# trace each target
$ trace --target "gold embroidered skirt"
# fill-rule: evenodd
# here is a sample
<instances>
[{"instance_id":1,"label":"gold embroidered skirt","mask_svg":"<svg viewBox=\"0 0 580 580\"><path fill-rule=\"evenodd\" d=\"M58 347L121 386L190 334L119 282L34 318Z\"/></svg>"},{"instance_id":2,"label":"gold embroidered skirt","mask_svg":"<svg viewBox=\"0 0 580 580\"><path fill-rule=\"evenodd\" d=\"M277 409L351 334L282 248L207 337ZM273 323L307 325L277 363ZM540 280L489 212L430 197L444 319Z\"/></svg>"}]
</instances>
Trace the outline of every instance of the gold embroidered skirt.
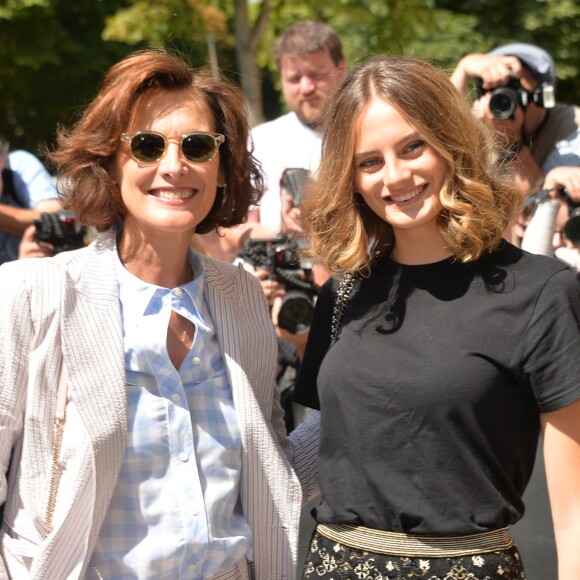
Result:
<instances>
[{"instance_id":1,"label":"gold embroidered skirt","mask_svg":"<svg viewBox=\"0 0 580 580\"><path fill-rule=\"evenodd\" d=\"M363 527L340 524L318 524L312 539L304 570L303 579L347 580L407 580L412 579L435 580L490 580L494 579L509 580L526 578L519 553L507 528L473 535L445 537L412 535L375 530Z\"/></svg>"}]
</instances>

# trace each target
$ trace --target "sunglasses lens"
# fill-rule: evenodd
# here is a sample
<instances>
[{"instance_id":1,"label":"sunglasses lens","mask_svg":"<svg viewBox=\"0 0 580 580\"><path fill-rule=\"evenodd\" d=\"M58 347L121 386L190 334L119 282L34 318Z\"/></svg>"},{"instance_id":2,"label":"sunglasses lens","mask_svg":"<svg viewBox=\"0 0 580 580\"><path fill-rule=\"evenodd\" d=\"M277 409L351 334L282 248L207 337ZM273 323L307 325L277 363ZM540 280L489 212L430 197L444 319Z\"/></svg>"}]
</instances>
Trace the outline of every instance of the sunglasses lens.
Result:
<instances>
[{"instance_id":1,"label":"sunglasses lens","mask_svg":"<svg viewBox=\"0 0 580 580\"><path fill-rule=\"evenodd\" d=\"M203 134L192 134L184 137L182 144L182 151L184 156L190 161L196 163L204 162L210 160L215 155L217 146L215 140L211 135Z\"/></svg>"},{"instance_id":2,"label":"sunglasses lens","mask_svg":"<svg viewBox=\"0 0 580 580\"><path fill-rule=\"evenodd\" d=\"M165 140L163 136L153 133L148 133L144 132L134 136L131 141L131 151L134 157L140 162L149 163L157 161L162 157L165 150Z\"/></svg>"}]
</instances>

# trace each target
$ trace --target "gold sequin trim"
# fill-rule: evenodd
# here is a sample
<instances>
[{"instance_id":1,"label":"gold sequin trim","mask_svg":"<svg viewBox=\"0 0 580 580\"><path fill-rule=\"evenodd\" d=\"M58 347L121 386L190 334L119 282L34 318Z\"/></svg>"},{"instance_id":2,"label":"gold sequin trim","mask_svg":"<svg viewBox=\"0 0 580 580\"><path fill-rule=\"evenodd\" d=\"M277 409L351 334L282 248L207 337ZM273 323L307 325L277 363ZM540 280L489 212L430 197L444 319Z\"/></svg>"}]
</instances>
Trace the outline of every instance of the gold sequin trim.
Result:
<instances>
[{"instance_id":1,"label":"gold sequin trim","mask_svg":"<svg viewBox=\"0 0 580 580\"><path fill-rule=\"evenodd\" d=\"M383 531L364 527L341 524L317 524L317 531L327 538L353 548L386 555L414 557L445 557L466 556L474 554L508 550L515 544L507 527L492 531L471 535L459 536L426 536Z\"/></svg>"}]
</instances>

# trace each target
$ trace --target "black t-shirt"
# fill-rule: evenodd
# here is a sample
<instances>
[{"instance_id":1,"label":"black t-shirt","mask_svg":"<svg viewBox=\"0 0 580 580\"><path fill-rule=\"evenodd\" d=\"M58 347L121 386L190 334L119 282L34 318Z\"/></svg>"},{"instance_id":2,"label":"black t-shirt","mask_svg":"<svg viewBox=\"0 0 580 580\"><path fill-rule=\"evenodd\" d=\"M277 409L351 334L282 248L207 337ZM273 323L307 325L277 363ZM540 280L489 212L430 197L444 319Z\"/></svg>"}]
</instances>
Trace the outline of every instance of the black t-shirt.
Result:
<instances>
[{"instance_id":1,"label":"black t-shirt","mask_svg":"<svg viewBox=\"0 0 580 580\"><path fill-rule=\"evenodd\" d=\"M321 291L296 388L295 402L321 409L320 473L322 498L316 513L319 522L349 523L391 531L421 534L470 534L513 524L524 514L521 497L531 474L539 433L539 413L559 409L580 398L580 297L578 281L566 267L554 259L528 254L505 242L497 251L467 265L450 260L422 266L404 266L385 259L375 265L370 278L357 281L336 342L329 350L330 329L336 282L328 282Z\"/></svg>"}]
</instances>

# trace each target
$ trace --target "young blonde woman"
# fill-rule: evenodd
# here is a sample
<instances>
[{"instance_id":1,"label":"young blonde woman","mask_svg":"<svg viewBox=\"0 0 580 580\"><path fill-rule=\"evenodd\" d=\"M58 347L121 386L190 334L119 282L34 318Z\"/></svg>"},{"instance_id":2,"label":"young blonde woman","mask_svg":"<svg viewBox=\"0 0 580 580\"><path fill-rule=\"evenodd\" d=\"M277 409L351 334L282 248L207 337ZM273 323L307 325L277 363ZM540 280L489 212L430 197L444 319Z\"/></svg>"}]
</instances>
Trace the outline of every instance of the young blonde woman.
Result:
<instances>
[{"instance_id":1,"label":"young blonde woman","mask_svg":"<svg viewBox=\"0 0 580 580\"><path fill-rule=\"evenodd\" d=\"M525 578L524 568L508 529L523 516L522 495L531 473L540 431L542 435L558 551L560 580L580 578L580 388L580 300L578 282L564 264L521 251L501 238L519 203L517 189L498 174L489 138L442 71L425 62L407 57L374 57L353 69L336 94L326 114L323 160L316 181L302 208L312 252L336 278L322 287L297 387L296 402L321 409L320 481L322 498L315 512L317 523L303 578L446 579Z\"/></svg>"}]
</instances>

